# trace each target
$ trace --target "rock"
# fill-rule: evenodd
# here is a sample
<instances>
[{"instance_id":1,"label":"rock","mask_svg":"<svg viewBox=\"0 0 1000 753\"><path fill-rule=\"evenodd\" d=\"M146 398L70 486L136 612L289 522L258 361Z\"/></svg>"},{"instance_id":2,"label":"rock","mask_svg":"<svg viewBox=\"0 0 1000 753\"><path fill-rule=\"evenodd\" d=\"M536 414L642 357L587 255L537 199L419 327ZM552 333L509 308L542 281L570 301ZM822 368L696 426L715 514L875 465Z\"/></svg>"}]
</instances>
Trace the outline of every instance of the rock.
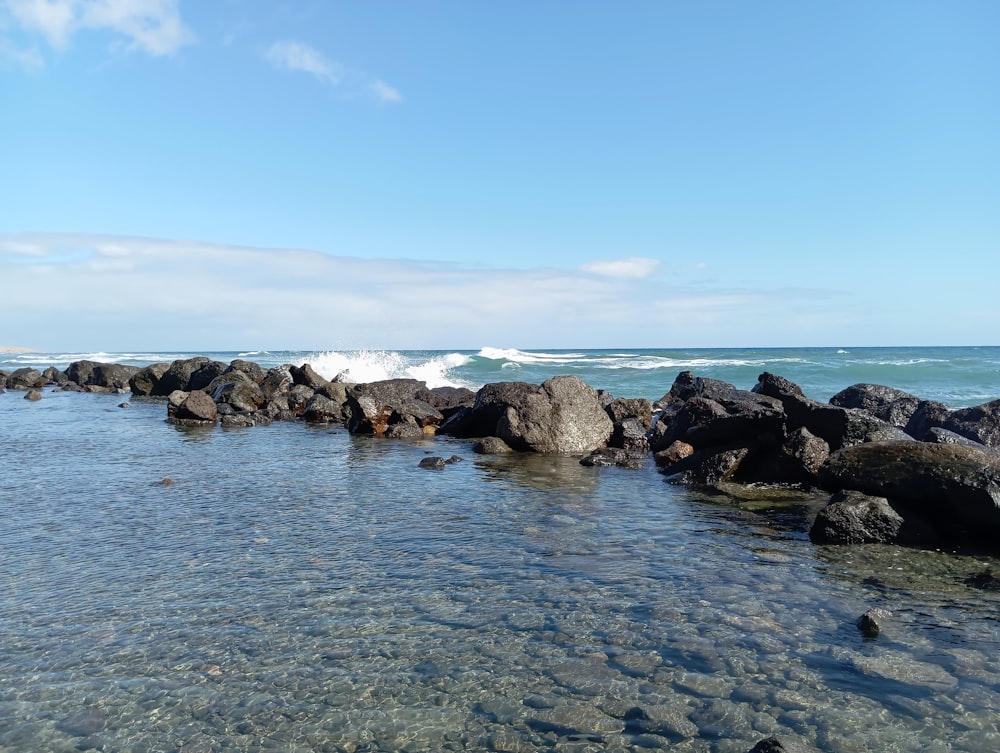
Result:
<instances>
[{"instance_id":1,"label":"rock","mask_svg":"<svg viewBox=\"0 0 1000 753\"><path fill-rule=\"evenodd\" d=\"M914 412L922 401L919 397L891 387L871 384L855 384L835 394L829 401L831 405L846 408L860 409L875 417L901 428L905 428Z\"/></svg>"},{"instance_id":2,"label":"rock","mask_svg":"<svg viewBox=\"0 0 1000 753\"><path fill-rule=\"evenodd\" d=\"M496 434L514 449L543 453L572 454L587 453L607 444L613 429L612 421L600 405L596 391L574 376L561 376L547 380L539 387L522 394L519 399L508 404L496 427Z\"/></svg>"},{"instance_id":3,"label":"rock","mask_svg":"<svg viewBox=\"0 0 1000 753\"><path fill-rule=\"evenodd\" d=\"M74 362L70 363L66 370L67 379L81 386L93 384L94 373L98 365L95 361L84 360Z\"/></svg>"},{"instance_id":4,"label":"rock","mask_svg":"<svg viewBox=\"0 0 1000 753\"><path fill-rule=\"evenodd\" d=\"M815 436L804 427L799 427L793 431L781 446L772 450L763 457L755 460L753 468L743 475L745 480L757 482L814 485L818 482L819 469L829 456L830 450L828 443L821 438Z\"/></svg>"},{"instance_id":5,"label":"rock","mask_svg":"<svg viewBox=\"0 0 1000 753\"><path fill-rule=\"evenodd\" d=\"M807 753L808 749L802 743L785 738L773 737L769 737L758 742L748 753Z\"/></svg>"},{"instance_id":6,"label":"rock","mask_svg":"<svg viewBox=\"0 0 1000 753\"><path fill-rule=\"evenodd\" d=\"M996 576L990 568L984 570L971 576L965 580L965 584L980 590L991 591L1000 591L1000 577Z\"/></svg>"},{"instance_id":7,"label":"rock","mask_svg":"<svg viewBox=\"0 0 1000 753\"><path fill-rule=\"evenodd\" d=\"M313 389L306 385L302 384L296 384L288 393L284 398L284 404L286 409L297 415L304 412L309 401L315 393ZM344 401L333 401L342 407Z\"/></svg>"},{"instance_id":8,"label":"rock","mask_svg":"<svg viewBox=\"0 0 1000 753\"><path fill-rule=\"evenodd\" d=\"M270 402L280 397L287 395L295 385L290 366L286 365L269 369L259 384L266 400Z\"/></svg>"},{"instance_id":9,"label":"rock","mask_svg":"<svg viewBox=\"0 0 1000 753\"><path fill-rule=\"evenodd\" d=\"M69 381L67 374L63 371L51 365L42 371L42 375L48 383L63 384Z\"/></svg>"},{"instance_id":10,"label":"rock","mask_svg":"<svg viewBox=\"0 0 1000 753\"><path fill-rule=\"evenodd\" d=\"M416 439L433 435L434 431L434 426L422 427L414 423L399 422L389 424L382 436L391 439Z\"/></svg>"},{"instance_id":11,"label":"rock","mask_svg":"<svg viewBox=\"0 0 1000 753\"><path fill-rule=\"evenodd\" d=\"M539 732L553 732L560 736L599 740L608 735L618 734L626 728L623 721L609 716L587 704L574 704L572 705L562 705L547 709L534 710L526 721L529 727Z\"/></svg>"},{"instance_id":12,"label":"rock","mask_svg":"<svg viewBox=\"0 0 1000 753\"><path fill-rule=\"evenodd\" d=\"M391 424L407 423L423 428L439 426L445 417L429 403L433 399L424 382L412 379L390 379L356 386L348 391L346 405L348 430L352 433L384 435Z\"/></svg>"},{"instance_id":13,"label":"rock","mask_svg":"<svg viewBox=\"0 0 1000 753\"><path fill-rule=\"evenodd\" d=\"M613 431L608 445L626 450L639 453L647 453L649 449L648 432L641 419L637 417L628 417L619 422L613 424Z\"/></svg>"},{"instance_id":14,"label":"rock","mask_svg":"<svg viewBox=\"0 0 1000 753\"><path fill-rule=\"evenodd\" d=\"M34 388L30 388L25 394L24 399L32 401L36 401L41 400L42 396L39 390Z\"/></svg>"},{"instance_id":15,"label":"rock","mask_svg":"<svg viewBox=\"0 0 1000 753\"><path fill-rule=\"evenodd\" d=\"M33 388L39 388L45 386L46 381L41 372L36 369L28 367L23 367L16 370L7 376L6 383L6 388L12 390L27 390Z\"/></svg>"},{"instance_id":16,"label":"rock","mask_svg":"<svg viewBox=\"0 0 1000 753\"><path fill-rule=\"evenodd\" d=\"M589 455L580 460L580 464L589 467L600 467L617 466L632 469L640 469L645 467L647 454L643 452L637 452L615 447L607 447L597 449Z\"/></svg>"},{"instance_id":17,"label":"rock","mask_svg":"<svg viewBox=\"0 0 1000 753\"><path fill-rule=\"evenodd\" d=\"M335 423L343 422L345 415L343 405L332 400L324 394L316 393L307 401L302 410L302 416L309 423Z\"/></svg>"},{"instance_id":18,"label":"rock","mask_svg":"<svg viewBox=\"0 0 1000 753\"><path fill-rule=\"evenodd\" d=\"M884 623L892 617L892 612L882 608L871 608L864 613L857 621L857 626L864 636L871 638L875 638L881 633Z\"/></svg>"},{"instance_id":19,"label":"rock","mask_svg":"<svg viewBox=\"0 0 1000 753\"><path fill-rule=\"evenodd\" d=\"M135 366L120 364L112 364L98 363L90 380L87 385L94 386L117 392L127 392L130 388L130 380L140 369Z\"/></svg>"},{"instance_id":20,"label":"rock","mask_svg":"<svg viewBox=\"0 0 1000 753\"><path fill-rule=\"evenodd\" d=\"M538 390L537 386L522 382L499 382L484 385L477 393L472 406L457 411L442 424L440 432L461 438L481 438L497 436L497 427L500 420L510 405L526 401L529 395Z\"/></svg>"},{"instance_id":21,"label":"rock","mask_svg":"<svg viewBox=\"0 0 1000 753\"><path fill-rule=\"evenodd\" d=\"M234 359L226 369L224 373L239 372L247 375L253 383L258 384L264 379L265 373L261 366L253 362L241 359Z\"/></svg>"},{"instance_id":22,"label":"rock","mask_svg":"<svg viewBox=\"0 0 1000 753\"><path fill-rule=\"evenodd\" d=\"M833 495L828 506L820 510L809 532L810 539L817 544L847 544L880 543L910 545L936 543L937 536L932 527L910 512L906 520L885 497L867 495L859 491L843 490Z\"/></svg>"},{"instance_id":23,"label":"rock","mask_svg":"<svg viewBox=\"0 0 1000 753\"><path fill-rule=\"evenodd\" d=\"M289 366L289 371L295 385L304 385L316 392L329 382L329 381L317 373L309 363L305 363L301 366Z\"/></svg>"},{"instance_id":24,"label":"rock","mask_svg":"<svg viewBox=\"0 0 1000 753\"><path fill-rule=\"evenodd\" d=\"M157 386L160 380L169 368L169 364L165 363L155 363L140 369L129 379L129 388L134 396L148 396L161 393L156 392Z\"/></svg>"},{"instance_id":25,"label":"rock","mask_svg":"<svg viewBox=\"0 0 1000 753\"><path fill-rule=\"evenodd\" d=\"M443 457L435 456L425 457L419 461L418 466L425 469L436 469L434 470L444 469L446 465L446 461Z\"/></svg>"},{"instance_id":26,"label":"rock","mask_svg":"<svg viewBox=\"0 0 1000 753\"><path fill-rule=\"evenodd\" d=\"M833 489L851 489L893 500L894 504L913 510L953 538L992 541L1000 528L1000 456L973 446L923 443L912 441L875 442L849 447L832 454L821 469L820 479L824 486Z\"/></svg>"},{"instance_id":27,"label":"rock","mask_svg":"<svg viewBox=\"0 0 1000 753\"><path fill-rule=\"evenodd\" d=\"M183 359L175 360L163 374L152 393L154 395L168 395L175 390L192 391L207 388L215 378L225 372L226 365L203 356L199 356L189 359Z\"/></svg>"},{"instance_id":28,"label":"rock","mask_svg":"<svg viewBox=\"0 0 1000 753\"><path fill-rule=\"evenodd\" d=\"M928 440L929 432L936 427L943 427L951 411L949 407L942 403L934 401L921 401L904 428L907 433L914 438L924 441Z\"/></svg>"},{"instance_id":29,"label":"rock","mask_svg":"<svg viewBox=\"0 0 1000 753\"><path fill-rule=\"evenodd\" d=\"M943 427L978 442L991 447L1000 446L1000 400L996 400L978 406L954 410L946 416Z\"/></svg>"},{"instance_id":30,"label":"rock","mask_svg":"<svg viewBox=\"0 0 1000 753\"><path fill-rule=\"evenodd\" d=\"M666 466L674 464L694 454L695 448L691 445L680 440L676 440L665 449L654 454L654 460L658 466Z\"/></svg>"},{"instance_id":31,"label":"rock","mask_svg":"<svg viewBox=\"0 0 1000 753\"><path fill-rule=\"evenodd\" d=\"M84 708L70 714L56 723L56 729L68 735L80 737L91 735L106 728L108 724L107 714L103 710L96 708Z\"/></svg>"},{"instance_id":32,"label":"rock","mask_svg":"<svg viewBox=\"0 0 1000 753\"><path fill-rule=\"evenodd\" d=\"M970 439L955 432L944 428L935 426L929 429L922 439L922 441L938 444L959 444L976 446L985 449L986 446L974 440Z\"/></svg>"},{"instance_id":33,"label":"rock","mask_svg":"<svg viewBox=\"0 0 1000 753\"><path fill-rule=\"evenodd\" d=\"M495 455L511 453L515 451L501 439L497 437L485 437L477 441L473 446L473 452L480 454L491 454Z\"/></svg>"},{"instance_id":34,"label":"rock","mask_svg":"<svg viewBox=\"0 0 1000 753\"><path fill-rule=\"evenodd\" d=\"M126 401L119 404L118 403L118 407L123 409L127 409L131 408L131 404Z\"/></svg>"},{"instance_id":35,"label":"rock","mask_svg":"<svg viewBox=\"0 0 1000 753\"><path fill-rule=\"evenodd\" d=\"M674 740L698 737L699 729L688 717L684 710L664 705L646 705L633 707L625 712L624 719L626 723L625 730L626 734L650 734Z\"/></svg>"},{"instance_id":36,"label":"rock","mask_svg":"<svg viewBox=\"0 0 1000 753\"><path fill-rule=\"evenodd\" d=\"M461 410L473 406L477 394L468 388L449 386L442 386L430 389L431 398L427 401L447 419Z\"/></svg>"},{"instance_id":37,"label":"rock","mask_svg":"<svg viewBox=\"0 0 1000 753\"><path fill-rule=\"evenodd\" d=\"M233 370L225 373L215 378L205 390L217 404L230 404L235 411L248 412L259 410L265 403L265 397L262 390L249 374L243 371Z\"/></svg>"},{"instance_id":38,"label":"rock","mask_svg":"<svg viewBox=\"0 0 1000 753\"><path fill-rule=\"evenodd\" d=\"M206 392L199 390L195 390L188 393L181 403L174 409L172 417L176 422L209 424L216 422L218 418L218 410L216 404ZM168 404L168 415L170 415L170 408Z\"/></svg>"}]
</instances>

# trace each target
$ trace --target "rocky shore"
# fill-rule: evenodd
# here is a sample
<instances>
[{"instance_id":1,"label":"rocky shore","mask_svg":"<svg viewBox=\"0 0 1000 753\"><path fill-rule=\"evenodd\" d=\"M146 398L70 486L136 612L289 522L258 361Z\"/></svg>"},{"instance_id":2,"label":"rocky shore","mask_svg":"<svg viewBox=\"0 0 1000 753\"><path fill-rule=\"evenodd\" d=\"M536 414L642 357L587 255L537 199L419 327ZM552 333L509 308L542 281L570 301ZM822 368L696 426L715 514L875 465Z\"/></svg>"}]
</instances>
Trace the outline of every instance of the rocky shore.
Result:
<instances>
[{"instance_id":1,"label":"rocky shore","mask_svg":"<svg viewBox=\"0 0 1000 753\"><path fill-rule=\"evenodd\" d=\"M0 390L25 391L25 398L40 399L44 388L130 394L137 398L164 398L168 422L243 427L282 421L342 424L352 433L399 439L443 435L471 440L477 453L529 452L580 455L583 465L644 467L651 457L660 471L672 481L697 485L791 485L828 491L831 500L814 521L809 537L817 544L889 543L922 547L972 547L994 551L1000 548L1000 415L1000 400L960 410L882 385L860 384L848 387L825 403L809 399L800 387L779 376L764 372L750 390L683 371L660 400L614 397L571 376L554 377L539 385L520 382L489 383L477 391L451 387L428 388L423 382L406 378L363 384L324 380L309 364L265 369L250 361L235 360L228 364L199 357L143 367L76 361L63 371L51 367L42 372L29 368L0 373Z\"/></svg>"}]
</instances>

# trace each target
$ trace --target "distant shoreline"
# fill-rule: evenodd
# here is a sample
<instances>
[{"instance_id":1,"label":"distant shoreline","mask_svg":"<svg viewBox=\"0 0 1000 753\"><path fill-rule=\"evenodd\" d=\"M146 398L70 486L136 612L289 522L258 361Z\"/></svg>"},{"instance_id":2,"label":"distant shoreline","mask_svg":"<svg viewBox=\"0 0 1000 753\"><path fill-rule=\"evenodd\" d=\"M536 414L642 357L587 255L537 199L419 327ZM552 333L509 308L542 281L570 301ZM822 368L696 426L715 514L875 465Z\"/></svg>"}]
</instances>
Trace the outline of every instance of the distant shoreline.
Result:
<instances>
[{"instance_id":1,"label":"distant shoreline","mask_svg":"<svg viewBox=\"0 0 1000 753\"><path fill-rule=\"evenodd\" d=\"M10 346L6 346L0 345L0 353L31 353L38 352L33 349L24 347Z\"/></svg>"}]
</instances>

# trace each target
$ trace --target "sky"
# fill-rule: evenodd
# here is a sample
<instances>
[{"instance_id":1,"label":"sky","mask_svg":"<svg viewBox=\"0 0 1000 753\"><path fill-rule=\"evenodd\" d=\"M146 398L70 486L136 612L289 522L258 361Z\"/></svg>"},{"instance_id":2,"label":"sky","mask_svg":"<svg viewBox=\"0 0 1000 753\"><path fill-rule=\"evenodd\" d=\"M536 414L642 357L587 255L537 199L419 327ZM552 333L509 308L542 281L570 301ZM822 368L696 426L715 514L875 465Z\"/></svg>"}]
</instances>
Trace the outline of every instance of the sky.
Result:
<instances>
[{"instance_id":1,"label":"sky","mask_svg":"<svg viewBox=\"0 0 1000 753\"><path fill-rule=\"evenodd\" d=\"M0 345L59 351L308 349L665 348L1000 344L1000 4L992 0L767 1L415 0L0 0Z\"/></svg>"}]
</instances>

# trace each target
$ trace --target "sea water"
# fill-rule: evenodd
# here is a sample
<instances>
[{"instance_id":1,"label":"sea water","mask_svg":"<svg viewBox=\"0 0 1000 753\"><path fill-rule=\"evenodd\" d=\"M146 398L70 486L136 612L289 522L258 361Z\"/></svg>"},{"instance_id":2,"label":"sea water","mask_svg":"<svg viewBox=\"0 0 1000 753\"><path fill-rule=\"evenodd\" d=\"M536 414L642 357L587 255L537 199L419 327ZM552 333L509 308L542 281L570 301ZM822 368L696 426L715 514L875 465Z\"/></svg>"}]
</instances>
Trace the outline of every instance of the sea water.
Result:
<instances>
[{"instance_id":1,"label":"sea water","mask_svg":"<svg viewBox=\"0 0 1000 753\"><path fill-rule=\"evenodd\" d=\"M166 423L164 402L106 395L48 391L35 403L10 390L0 401L0 751L500 751L636 751L656 749L742 753L770 734L797 738L819 752L1000 750L1000 594L971 587L969 579L1000 562L990 555L881 546L819 547L808 542L808 524L825 497L811 493L753 489L713 495L669 483L653 469L584 468L573 457L481 457L457 440L393 441L351 436L342 428L283 423L245 429L181 428ZM762 370L784 375L821 400L856 382L878 382L960 406L1000 397L1000 349L848 349L770 351L558 351L205 353L222 361L240 357L266 365L309 361L324 375L408 376L467 386L512 379L535 382L566 372L620 396L660 398L681 369L751 387ZM9 355L0 368L67 364L81 358L143 364L193 353ZM892 611L878 639L866 639L854 624L860 614L875 606ZM461 458L438 472L417 466L429 454Z\"/></svg>"}]
</instances>

